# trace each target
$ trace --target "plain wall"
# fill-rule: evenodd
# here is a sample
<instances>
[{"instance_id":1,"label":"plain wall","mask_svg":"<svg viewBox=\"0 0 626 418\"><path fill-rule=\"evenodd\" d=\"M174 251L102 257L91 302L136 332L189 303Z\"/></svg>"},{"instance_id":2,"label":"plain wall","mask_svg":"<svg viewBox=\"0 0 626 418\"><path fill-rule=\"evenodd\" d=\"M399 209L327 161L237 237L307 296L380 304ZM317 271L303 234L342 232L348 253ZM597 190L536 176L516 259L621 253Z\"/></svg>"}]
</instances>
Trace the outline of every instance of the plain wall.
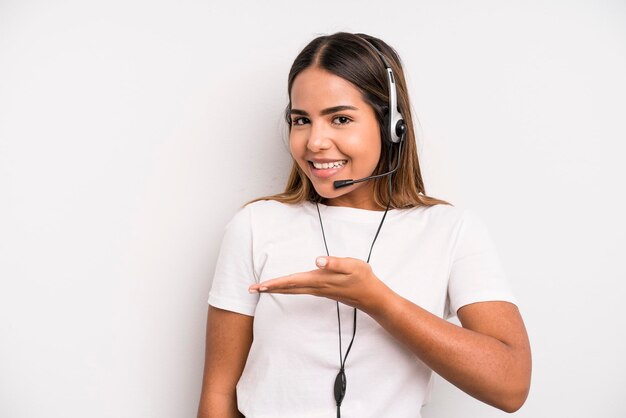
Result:
<instances>
[{"instance_id":1,"label":"plain wall","mask_svg":"<svg viewBox=\"0 0 626 418\"><path fill-rule=\"evenodd\" d=\"M486 221L518 299L532 343L534 367L531 393L517 417L623 417L626 412L626 322L621 303L626 293L624 169L626 97L626 3L622 1L473 1L221 2L118 0L104 2L0 0L0 416L8 418L52 417L145 418L194 417L202 378L207 299L224 225L248 199L282 190L292 161L283 144L287 73L295 56L313 37L338 31L365 32L387 40L402 56L415 112L423 127L420 157L428 194L473 210ZM438 377L432 402L424 410L424 417L500 417L508 414L482 404Z\"/></svg>"}]
</instances>

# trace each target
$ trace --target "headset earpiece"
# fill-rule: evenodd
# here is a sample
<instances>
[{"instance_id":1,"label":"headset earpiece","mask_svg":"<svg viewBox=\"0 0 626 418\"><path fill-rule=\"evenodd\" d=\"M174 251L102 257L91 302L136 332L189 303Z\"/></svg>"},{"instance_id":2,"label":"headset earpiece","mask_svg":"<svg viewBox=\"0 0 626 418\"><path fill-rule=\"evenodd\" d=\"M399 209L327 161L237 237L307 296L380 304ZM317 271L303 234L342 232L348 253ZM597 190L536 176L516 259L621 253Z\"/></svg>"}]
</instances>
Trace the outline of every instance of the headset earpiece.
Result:
<instances>
[{"instance_id":1,"label":"headset earpiece","mask_svg":"<svg viewBox=\"0 0 626 418\"><path fill-rule=\"evenodd\" d=\"M396 134L400 139L400 141L402 141L407 131L407 127L406 124L403 119L402 119L397 122L395 129Z\"/></svg>"}]
</instances>

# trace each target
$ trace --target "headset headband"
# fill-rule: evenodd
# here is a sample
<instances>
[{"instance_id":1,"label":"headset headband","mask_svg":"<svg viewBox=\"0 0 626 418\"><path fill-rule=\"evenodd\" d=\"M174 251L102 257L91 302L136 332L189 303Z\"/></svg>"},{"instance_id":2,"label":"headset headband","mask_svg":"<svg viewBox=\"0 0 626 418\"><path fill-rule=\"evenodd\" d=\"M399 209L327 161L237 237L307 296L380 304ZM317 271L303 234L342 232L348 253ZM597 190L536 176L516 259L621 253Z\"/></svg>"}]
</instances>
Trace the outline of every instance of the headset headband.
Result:
<instances>
[{"instance_id":1,"label":"headset headband","mask_svg":"<svg viewBox=\"0 0 626 418\"><path fill-rule=\"evenodd\" d=\"M399 143L404 139L404 135L406 131L406 125L397 104L397 89L394 74L390 64L386 57L370 42L364 38L360 38L373 48L373 49L381 58L385 67L387 74L389 93L389 128L390 138L392 143Z\"/></svg>"}]
</instances>

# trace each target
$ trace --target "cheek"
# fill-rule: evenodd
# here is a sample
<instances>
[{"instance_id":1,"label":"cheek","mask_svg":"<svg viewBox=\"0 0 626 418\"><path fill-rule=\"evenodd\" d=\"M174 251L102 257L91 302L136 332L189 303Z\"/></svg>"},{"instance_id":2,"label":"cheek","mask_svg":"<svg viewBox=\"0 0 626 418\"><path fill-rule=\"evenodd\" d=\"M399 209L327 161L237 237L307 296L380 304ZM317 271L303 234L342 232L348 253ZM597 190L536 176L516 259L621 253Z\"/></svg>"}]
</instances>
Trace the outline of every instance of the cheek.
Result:
<instances>
[{"instance_id":1,"label":"cheek","mask_svg":"<svg viewBox=\"0 0 626 418\"><path fill-rule=\"evenodd\" d=\"M294 134L289 134L289 150L292 157L300 167L304 170L309 164L304 160L304 155L306 151L306 142L300 135Z\"/></svg>"},{"instance_id":2,"label":"cheek","mask_svg":"<svg viewBox=\"0 0 626 418\"><path fill-rule=\"evenodd\" d=\"M341 151L343 152L351 158L362 162L367 165L377 165L381 152L381 143L380 136L376 134L373 135L369 133L361 133L343 141L343 146Z\"/></svg>"},{"instance_id":3,"label":"cheek","mask_svg":"<svg viewBox=\"0 0 626 418\"><path fill-rule=\"evenodd\" d=\"M303 149L303 145L301 139L300 141L297 134L296 136L293 132L289 134L288 141L289 148L290 152L294 159L299 159L302 155Z\"/></svg>"}]
</instances>

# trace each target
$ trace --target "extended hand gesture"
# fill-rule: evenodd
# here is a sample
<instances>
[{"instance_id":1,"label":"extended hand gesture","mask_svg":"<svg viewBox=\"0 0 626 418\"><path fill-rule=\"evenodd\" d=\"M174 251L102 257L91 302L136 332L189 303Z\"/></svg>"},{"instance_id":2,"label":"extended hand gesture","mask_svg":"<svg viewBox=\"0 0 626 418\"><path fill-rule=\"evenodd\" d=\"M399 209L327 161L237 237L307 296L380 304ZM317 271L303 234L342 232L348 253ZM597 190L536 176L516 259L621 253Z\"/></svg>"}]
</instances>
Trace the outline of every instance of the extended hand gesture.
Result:
<instances>
[{"instance_id":1,"label":"extended hand gesture","mask_svg":"<svg viewBox=\"0 0 626 418\"><path fill-rule=\"evenodd\" d=\"M373 272L369 264L359 259L324 256L316 259L318 269L289 275L269 280L250 286L248 290L252 293L308 294L333 299L361 310L365 312L376 307L384 294L389 289Z\"/></svg>"}]
</instances>

